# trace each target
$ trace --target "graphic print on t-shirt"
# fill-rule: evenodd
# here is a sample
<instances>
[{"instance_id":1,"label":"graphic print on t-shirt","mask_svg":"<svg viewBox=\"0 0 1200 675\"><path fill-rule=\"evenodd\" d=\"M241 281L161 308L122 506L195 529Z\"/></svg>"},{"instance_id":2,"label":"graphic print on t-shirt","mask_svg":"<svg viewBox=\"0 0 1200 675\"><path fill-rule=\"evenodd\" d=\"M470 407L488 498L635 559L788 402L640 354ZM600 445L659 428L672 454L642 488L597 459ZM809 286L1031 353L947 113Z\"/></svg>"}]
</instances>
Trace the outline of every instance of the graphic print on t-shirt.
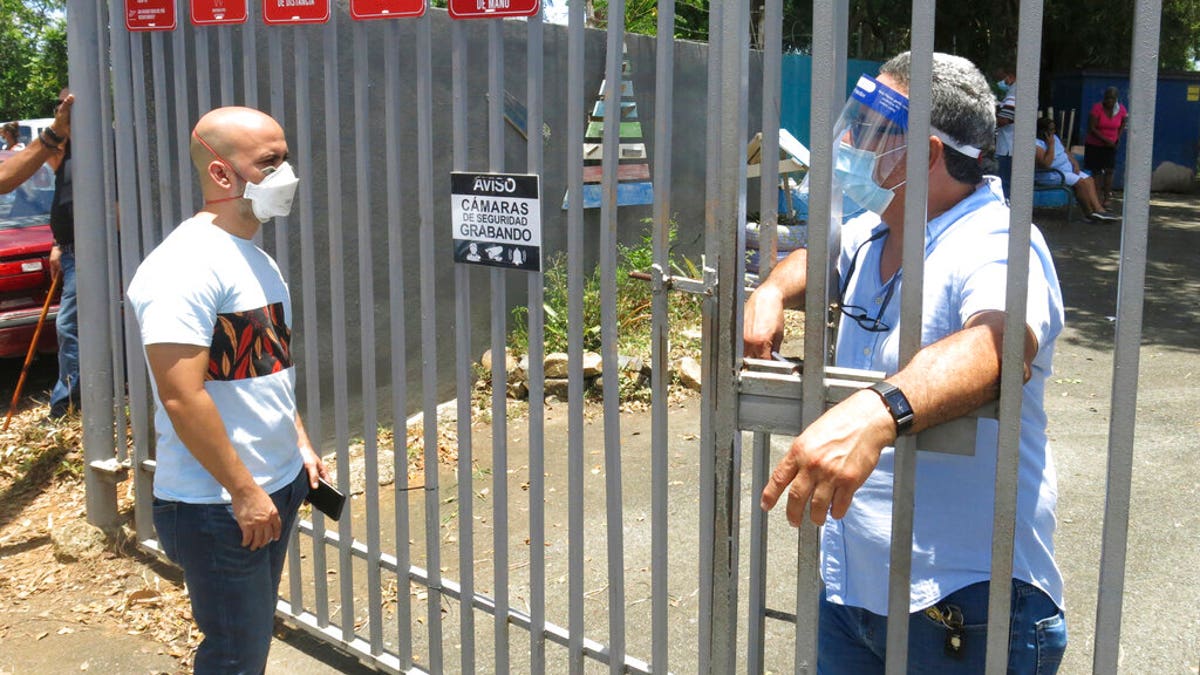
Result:
<instances>
[{"instance_id":1,"label":"graphic print on t-shirt","mask_svg":"<svg viewBox=\"0 0 1200 675\"><path fill-rule=\"evenodd\" d=\"M287 369L293 365L290 354L290 330L285 321L283 303L279 302L261 308L218 315L210 348L210 360L206 379L224 381L247 379L271 374Z\"/></svg>"}]
</instances>

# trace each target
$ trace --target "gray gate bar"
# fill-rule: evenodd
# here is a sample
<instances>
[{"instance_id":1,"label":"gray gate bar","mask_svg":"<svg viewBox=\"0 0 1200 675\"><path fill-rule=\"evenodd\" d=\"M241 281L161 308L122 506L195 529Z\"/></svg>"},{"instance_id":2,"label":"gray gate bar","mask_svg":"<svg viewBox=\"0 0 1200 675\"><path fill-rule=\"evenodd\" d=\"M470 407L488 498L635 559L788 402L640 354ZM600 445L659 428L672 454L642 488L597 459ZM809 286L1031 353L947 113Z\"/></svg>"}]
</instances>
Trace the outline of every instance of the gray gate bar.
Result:
<instances>
[{"instance_id":1,"label":"gray gate bar","mask_svg":"<svg viewBox=\"0 0 1200 675\"><path fill-rule=\"evenodd\" d=\"M247 10L247 23L241 26L240 31L242 39L241 47L243 87L243 102L247 107L258 108L258 66L256 42L256 32L253 27L253 11L248 5ZM270 71L273 76L276 67L282 65L280 61L272 60L270 64ZM272 117L276 112L281 110L282 106L275 106L272 100ZM272 76L271 83L273 94L276 81ZM274 257L278 260L278 251Z\"/></svg>"},{"instance_id":2,"label":"gray gate bar","mask_svg":"<svg viewBox=\"0 0 1200 675\"><path fill-rule=\"evenodd\" d=\"M368 129L370 107L368 97L368 37L364 22L353 23L353 32L355 156L357 216L359 306L362 409L363 413L362 428L364 447L366 537L368 554L366 574L368 591L367 599L369 642L372 656L383 654L382 597L380 558L381 552L378 453L378 437L376 384L374 266L372 260L374 220L371 215L370 190L370 141Z\"/></svg>"},{"instance_id":3,"label":"gray gate bar","mask_svg":"<svg viewBox=\"0 0 1200 675\"><path fill-rule=\"evenodd\" d=\"M749 20L749 5L742 2L710 8L709 97L709 148L707 205L705 223L706 267L715 269L718 293L704 297L702 330L704 337L701 448L702 466L701 527L707 534L701 544L699 669L703 673L734 672L737 652L738 558L741 435L736 426L736 374L741 362L741 341L737 334L744 275L740 251L745 219L745 184L746 108Z\"/></svg>"},{"instance_id":4,"label":"gray gate bar","mask_svg":"<svg viewBox=\"0 0 1200 675\"><path fill-rule=\"evenodd\" d=\"M492 474L494 599L497 610L494 617L495 667L497 672L509 671L508 611L509 607L508 530L507 373L506 344L506 270L492 267L489 272L491 287L491 341L492 363ZM487 20L488 40L488 109L489 169L493 172L504 172L504 74L503 19Z\"/></svg>"},{"instance_id":5,"label":"gray gate bar","mask_svg":"<svg viewBox=\"0 0 1200 675\"><path fill-rule=\"evenodd\" d=\"M407 365L407 311L390 311L389 316L393 435L395 534L397 570L407 570L411 564L410 541L410 514L408 492L407 417L408 386ZM400 23L393 21L389 23L384 52L385 82L385 148L388 185L398 185L402 179L399 154L401 105L399 94L401 79L399 64ZM400 190L387 190L387 210L389 307L406 307L404 249L405 223ZM400 670L405 671L412 667L412 614L410 584L406 575L399 574L396 585L397 659ZM428 87L427 69L428 43L428 18L420 18L416 26L418 52L424 49L425 63L418 58L418 91ZM418 104L419 120L426 111Z\"/></svg>"},{"instance_id":6,"label":"gray gate bar","mask_svg":"<svg viewBox=\"0 0 1200 675\"><path fill-rule=\"evenodd\" d=\"M471 353L471 271L468 265L455 265L455 307L458 456L457 460L459 548L459 570L462 593L460 600L460 670L465 673L475 671L475 618L470 600L474 595L474 524L473 455L471 419L473 414L471 399L473 378L469 368L474 359ZM467 127L467 97L468 49L464 24L456 21L451 23L452 57L452 121L453 162L455 171L469 170Z\"/></svg>"},{"instance_id":7,"label":"gray gate bar","mask_svg":"<svg viewBox=\"0 0 1200 675\"><path fill-rule=\"evenodd\" d=\"M886 673L897 675L907 672L907 657L916 452L915 438L908 436L897 439L894 448L894 465L887 640ZM922 225L904 230L902 257L904 280L901 289L900 363L903 368L921 348L925 237L925 224L928 220L927 200L928 188L929 144L925 142L907 143L905 222ZM913 2L911 66L909 88L909 139L929 139L930 133L931 93L935 1Z\"/></svg>"},{"instance_id":8,"label":"gray gate bar","mask_svg":"<svg viewBox=\"0 0 1200 675\"><path fill-rule=\"evenodd\" d=\"M162 225L162 238L166 237L177 224L194 213L196 202L193 197L194 181L190 179L191 166L189 153L178 149L188 146L188 138L194 122L189 116L190 107L189 86L191 80L188 76L186 41L187 28L170 33L173 51L172 62L174 93L172 101L175 107L175 136L161 136L157 142L166 145L166 152L175 157L177 164L176 182L166 181L168 195L173 185L178 188L179 210L176 217L165 219ZM156 110L156 115L166 115L166 106ZM197 91L207 92L207 88L200 87L197 80ZM209 106L204 106L203 110L208 111ZM193 70L202 70L193 66ZM164 80L163 90L167 86Z\"/></svg>"},{"instance_id":9,"label":"gray gate bar","mask_svg":"<svg viewBox=\"0 0 1200 675\"><path fill-rule=\"evenodd\" d=\"M117 182L114 141L114 126L112 90L108 85L99 88L100 136L102 151L103 181L105 248L104 262L108 280L108 296L117 300L108 304L111 346L111 373L125 374L124 327L119 299L123 297L124 284L121 276L117 206ZM109 383L112 390L112 409L115 425L114 434L116 442L114 456L108 467L128 466L128 424L125 401L126 388L123 377L113 377ZM101 74L111 70L111 49L106 3L99 3L94 29L97 36L97 82L102 80Z\"/></svg>"},{"instance_id":10,"label":"gray gate bar","mask_svg":"<svg viewBox=\"0 0 1200 675\"><path fill-rule=\"evenodd\" d=\"M669 336L668 297L663 277L671 273L669 254L671 219L671 162L664 159L671 157L674 103L673 98L675 0L661 0L657 28L656 77L654 135L654 225L652 240L654 265L652 271L651 380L651 511L652 533L651 549L652 567L651 589L652 599L652 662L655 672L669 672L668 614L669 610L668 582L669 578L668 525L669 463L668 434Z\"/></svg>"},{"instance_id":11,"label":"gray gate bar","mask_svg":"<svg viewBox=\"0 0 1200 675\"><path fill-rule=\"evenodd\" d=\"M233 56L231 36L231 27L223 25L217 28L220 65L220 101L222 106L234 105L234 89Z\"/></svg>"},{"instance_id":12,"label":"gray gate bar","mask_svg":"<svg viewBox=\"0 0 1200 675\"><path fill-rule=\"evenodd\" d=\"M206 111L217 107L212 104L211 61L209 51L209 32L191 28L178 30L172 34L172 39L180 44L184 43L187 32L192 32L195 61L192 70L196 84L197 100L197 109Z\"/></svg>"},{"instance_id":13,"label":"gray gate bar","mask_svg":"<svg viewBox=\"0 0 1200 675\"><path fill-rule=\"evenodd\" d=\"M158 221L159 231L145 242L147 254L169 232L175 219L170 187L173 182L171 174L170 159L167 152L169 133L169 120L166 90L166 72L164 58L163 34L155 31L150 36L153 84L154 88L154 111L156 163L158 178L158 200L159 206Z\"/></svg>"},{"instance_id":14,"label":"gray gate bar","mask_svg":"<svg viewBox=\"0 0 1200 675\"><path fill-rule=\"evenodd\" d=\"M319 341L316 289L316 284L310 281L316 266L313 201L315 189L299 190L301 275L305 282L301 284L302 292L304 351L306 360L311 360L314 368L304 367L305 398L306 408L305 424L309 437L320 444L322 439L320 379L315 366L317 355L322 353ZM310 105L310 76L307 29L296 29L293 48L296 92L295 102L296 108L297 153L315 175ZM314 510L313 515L312 568L314 580L325 577L326 551L322 542L325 529L324 515ZM314 582L314 607L317 627L324 629L329 625L328 585ZM303 609L302 596L298 595L288 598L298 614ZM292 591L300 591L298 583Z\"/></svg>"},{"instance_id":15,"label":"gray gate bar","mask_svg":"<svg viewBox=\"0 0 1200 675\"><path fill-rule=\"evenodd\" d=\"M530 671L537 675L545 672L546 587L545 518L544 358L544 279L543 274L528 274L528 369L530 542ZM544 72L543 39L544 29L541 9L527 21L527 64L526 87L527 121L527 172L541 176L543 172L543 82ZM545 213L548 203L544 194L538 194L542 201L541 222L546 222ZM546 264L544 255L542 261L543 270Z\"/></svg>"},{"instance_id":16,"label":"gray gate bar","mask_svg":"<svg viewBox=\"0 0 1200 675\"><path fill-rule=\"evenodd\" d=\"M107 296L105 230L98 228L80 228L76 240L77 258L84 263L77 267L77 285L79 296L80 370L89 374L80 382L84 422L83 442L86 465L112 459L113 403L111 381L111 335L107 305L113 300ZM101 81L96 57L99 45L95 33L100 5L92 2L87 8L79 7L79 14L67 26L70 81L81 83ZM82 144L73 150L76 177L75 192L81 212L99 212L104 206L102 151L97 144ZM107 528L118 523L116 491L104 485L110 481L101 471L85 471L87 512L89 523ZM76 138L96 138L107 131L101 129L100 102L96 97L81 94L76 100L71 134Z\"/></svg>"},{"instance_id":17,"label":"gray gate bar","mask_svg":"<svg viewBox=\"0 0 1200 675\"><path fill-rule=\"evenodd\" d=\"M147 133L134 133L130 139L135 145L137 165L141 170L137 172L137 181L140 228L141 235L139 260L147 254L156 238L152 190L150 182L150 139ZM145 75L144 62L146 43L141 33L126 32L130 55L130 76L133 104L133 119L134 129L148 130L150 128L147 116L148 106L146 96L147 85L158 87L160 83L149 80ZM124 31L123 23L119 30ZM139 83L135 87L132 83Z\"/></svg>"},{"instance_id":18,"label":"gray gate bar","mask_svg":"<svg viewBox=\"0 0 1200 675\"><path fill-rule=\"evenodd\" d=\"M782 0L764 0L762 97L760 163L758 276L764 280L773 268L777 257L777 241L779 174L778 168L782 56ZM767 514L755 505L750 508L750 545L748 603L747 669L750 674L764 672L766 584ZM757 494L766 483L769 471L771 438L769 434L754 433L751 460L751 495ZM745 299L741 298L738 303L744 305ZM744 251L744 242L738 251Z\"/></svg>"},{"instance_id":19,"label":"gray gate bar","mask_svg":"<svg viewBox=\"0 0 1200 675\"><path fill-rule=\"evenodd\" d=\"M286 130L287 118L283 90L283 58L279 30L267 30L267 43L269 66L269 75L268 82L271 114ZM288 236L291 231L289 225L290 216L276 217L272 222L274 233L274 248L273 253L277 264L285 280L291 280L290 259L290 247L288 243ZM257 108L257 82L249 74L246 83L246 105ZM305 166L312 167L310 156L298 156L297 161L303 173ZM244 48L250 54L254 54L253 39L247 38L244 42L249 44ZM247 29L245 34L253 36L254 31Z\"/></svg>"},{"instance_id":20,"label":"gray gate bar","mask_svg":"<svg viewBox=\"0 0 1200 675\"><path fill-rule=\"evenodd\" d=\"M1014 146L1010 211L1005 330L1003 345L993 523L990 579L1007 581L1013 577L1013 557L1020 454L1021 411L1024 380L1024 350L1033 196L1034 146L1024 143ZM1008 665L1011 583L990 583L989 590L988 635L986 671L993 675L1005 673ZM1040 66L1042 0L1023 0L1020 7L1017 63L1018 77L1024 77L1026 82L1037 82ZM1024 96L1017 99L1015 138L1032 138L1036 133L1037 101L1035 96Z\"/></svg>"},{"instance_id":21,"label":"gray gate bar","mask_svg":"<svg viewBox=\"0 0 1200 675\"><path fill-rule=\"evenodd\" d=\"M138 182L145 179L145 164L140 164L136 158L138 146L144 149L145 135L135 133L135 119L129 36L122 22L113 22L110 44L112 59L114 120L117 136L128 141L116 144L116 165L125 168L116 175L119 216L119 222L127 224L119 241L122 289L131 281L133 272L141 258L139 244L139 213ZM123 344L127 369L129 416L134 445L131 467L134 473L136 538L139 542L153 538L152 515L152 493L142 461L149 447L148 418L149 397L145 365L136 318L132 312L123 312L126 339ZM118 7L118 0L109 0L109 16L122 16L123 7Z\"/></svg>"},{"instance_id":22,"label":"gray gate bar","mask_svg":"<svg viewBox=\"0 0 1200 675\"><path fill-rule=\"evenodd\" d=\"M813 5L812 107L810 127L811 156L819 159L810 166L807 175L810 187L809 222L818 224L809 228L807 251L818 254L806 256L805 335L804 360L807 375L803 387L801 418L804 425L812 424L824 411L826 363L831 346L828 311L836 258L840 244L840 229L830 230L835 214L832 198L832 161L819 161L833 156L833 127L844 101L848 22L848 0L836 0L831 7ZM815 672L817 651L817 621L820 593L818 570L819 552L819 529L808 519L802 521L797 535L795 672ZM840 218L840 199L836 214Z\"/></svg>"},{"instance_id":23,"label":"gray gate bar","mask_svg":"<svg viewBox=\"0 0 1200 675\"><path fill-rule=\"evenodd\" d=\"M581 143L568 143L566 168L568 192L567 247L568 299L568 553L569 660L571 675L582 675L584 650L584 569L585 539L583 510L584 502L583 374L582 369L583 334L583 203L582 199L583 151ZM568 34L567 139L580 139L584 137L584 58L585 54L584 3L575 2L568 5Z\"/></svg>"},{"instance_id":24,"label":"gray gate bar","mask_svg":"<svg viewBox=\"0 0 1200 675\"><path fill-rule=\"evenodd\" d=\"M326 176L328 232L329 292L332 299L345 297L343 224L341 201L343 190L341 164L338 160L341 129L337 64L338 58L337 13L333 13L327 30L322 31L324 46L323 70ZM345 310L344 302L330 301L333 366L334 448L336 455L338 489L344 494L350 494L350 468L348 448L348 397ZM348 641L354 637L354 595L352 558L347 547L339 545L340 614L343 639ZM352 500L344 517L338 521L338 533L342 542L352 542ZM315 283L313 276L306 274L306 282Z\"/></svg>"},{"instance_id":25,"label":"gray gate bar","mask_svg":"<svg viewBox=\"0 0 1200 675\"><path fill-rule=\"evenodd\" d=\"M1119 647L1126 562L1138 377L1144 298L1155 111L1153 104L1157 99L1158 51L1161 11L1161 0L1140 0L1135 4L1129 100L1148 103L1146 108L1130 118L1123 210L1124 214L1118 283L1116 334L1113 367L1105 510L1099 581L1093 673L1117 673L1120 653Z\"/></svg>"},{"instance_id":26,"label":"gray gate bar","mask_svg":"<svg viewBox=\"0 0 1200 675\"><path fill-rule=\"evenodd\" d=\"M623 79L625 1L611 0L608 7L605 82L605 113L603 123L602 194L600 213L599 259L601 311L601 352L603 372L613 374L603 378L603 402L607 553L609 616L609 650L614 656L609 664L612 673L622 673L621 658L626 653L623 513L619 397L619 370L617 354L616 273L617 225L617 167L619 160L619 128Z\"/></svg>"},{"instance_id":27,"label":"gray gate bar","mask_svg":"<svg viewBox=\"0 0 1200 675\"><path fill-rule=\"evenodd\" d=\"M425 498L425 536L427 569L437 571L441 569L439 530L439 505L437 385L437 358L438 333L436 323L437 304L434 236L432 144L432 100L430 84L432 78L431 45L428 17L423 17L418 43L419 74L418 79L418 182L420 222L419 247L421 262L420 301L422 321L421 331L423 424ZM442 627L440 597L444 591L440 575L429 584L427 599L428 645L428 663L430 672L443 672ZM456 39L455 50L460 45Z\"/></svg>"}]
</instances>

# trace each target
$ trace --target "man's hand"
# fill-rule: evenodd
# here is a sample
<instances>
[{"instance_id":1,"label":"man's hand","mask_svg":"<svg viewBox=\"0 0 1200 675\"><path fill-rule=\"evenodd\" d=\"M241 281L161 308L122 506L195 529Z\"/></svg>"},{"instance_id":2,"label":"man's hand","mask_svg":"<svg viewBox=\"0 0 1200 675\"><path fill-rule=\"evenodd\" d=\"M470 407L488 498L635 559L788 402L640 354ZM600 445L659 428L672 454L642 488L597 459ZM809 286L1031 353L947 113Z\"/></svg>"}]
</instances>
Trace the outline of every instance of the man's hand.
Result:
<instances>
[{"instance_id":1,"label":"man's hand","mask_svg":"<svg viewBox=\"0 0 1200 675\"><path fill-rule=\"evenodd\" d=\"M880 398L873 391L861 391L851 396L821 416L794 440L788 452L772 473L762 494L761 509L771 510L784 491L788 490L787 517L790 524L798 527L802 522L805 507L811 503L810 519L818 525L824 524L827 512L836 519L842 518L849 509L854 493L865 481L877 464L882 448L895 442L896 434L895 424Z\"/></svg>"},{"instance_id":2,"label":"man's hand","mask_svg":"<svg viewBox=\"0 0 1200 675\"><path fill-rule=\"evenodd\" d=\"M273 501L261 487L255 484L251 487L232 495L232 507L235 518L242 532L242 546L254 551L280 539L282 526L280 516Z\"/></svg>"},{"instance_id":3,"label":"man's hand","mask_svg":"<svg viewBox=\"0 0 1200 675\"><path fill-rule=\"evenodd\" d=\"M329 481L329 475L321 457L316 454L311 445L307 443L307 439L302 439L300 450L303 460L305 469L308 475L310 487L315 489L318 484L318 477Z\"/></svg>"},{"instance_id":4,"label":"man's hand","mask_svg":"<svg viewBox=\"0 0 1200 675\"><path fill-rule=\"evenodd\" d=\"M743 332L744 346L744 356L751 358L770 359L772 351L778 351L781 344L784 332L783 299L779 291L775 287L764 285L755 291L749 298L745 307Z\"/></svg>"},{"instance_id":5,"label":"man's hand","mask_svg":"<svg viewBox=\"0 0 1200 675\"><path fill-rule=\"evenodd\" d=\"M54 116L54 120L50 125L52 132L65 139L69 137L71 124L71 111L75 98L73 94L69 94L57 108Z\"/></svg>"},{"instance_id":6,"label":"man's hand","mask_svg":"<svg viewBox=\"0 0 1200 675\"><path fill-rule=\"evenodd\" d=\"M52 278L60 275L62 270L61 263L62 252L60 247L56 244L51 249L49 260L49 265L52 277Z\"/></svg>"}]
</instances>

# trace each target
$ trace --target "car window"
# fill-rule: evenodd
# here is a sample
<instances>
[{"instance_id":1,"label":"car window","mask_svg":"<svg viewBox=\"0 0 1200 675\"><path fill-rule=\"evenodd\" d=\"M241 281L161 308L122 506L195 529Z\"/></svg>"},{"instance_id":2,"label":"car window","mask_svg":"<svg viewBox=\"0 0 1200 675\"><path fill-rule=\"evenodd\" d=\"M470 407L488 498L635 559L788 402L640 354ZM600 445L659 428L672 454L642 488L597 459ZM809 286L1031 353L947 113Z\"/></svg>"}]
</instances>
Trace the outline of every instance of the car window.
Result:
<instances>
[{"instance_id":1,"label":"car window","mask_svg":"<svg viewBox=\"0 0 1200 675\"><path fill-rule=\"evenodd\" d=\"M45 163L37 172L12 192L0 196L0 230L22 228L47 224L54 193L54 171Z\"/></svg>"}]
</instances>

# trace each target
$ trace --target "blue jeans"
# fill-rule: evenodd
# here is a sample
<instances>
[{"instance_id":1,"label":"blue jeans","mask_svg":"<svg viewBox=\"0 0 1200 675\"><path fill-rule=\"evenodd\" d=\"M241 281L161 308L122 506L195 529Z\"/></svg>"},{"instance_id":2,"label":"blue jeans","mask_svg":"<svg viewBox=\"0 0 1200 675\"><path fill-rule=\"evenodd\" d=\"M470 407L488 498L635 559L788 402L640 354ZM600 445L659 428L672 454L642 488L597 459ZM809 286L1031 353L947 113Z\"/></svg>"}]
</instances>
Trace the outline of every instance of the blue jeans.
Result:
<instances>
[{"instance_id":1,"label":"blue jeans","mask_svg":"<svg viewBox=\"0 0 1200 675\"><path fill-rule=\"evenodd\" d=\"M996 155L995 158L997 162L997 172L1002 184L1002 191L1006 199L1010 198L1011 192L1012 156Z\"/></svg>"},{"instance_id":2,"label":"blue jeans","mask_svg":"<svg viewBox=\"0 0 1200 675\"><path fill-rule=\"evenodd\" d=\"M193 504L154 499L154 522L160 544L165 554L183 569L195 620L205 637L195 656L194 672L201 675L215 673L262 674L265 668L274 626L274 616L285 555L298 508L309 490L307 473L303 468L292 483L270 495L282 519L282 535L279 540L255 551L241 546L242 534L229 504Z\"/></svg>"},{"instance_id":3,"label":"blue jeans","mask_svg":"<svg viewBox=\"0 0 1200 675\"><path fill-rule=\"evenodd\" d=\"M79 407L80 397L79 372L79 354L75 262L74 247L70 244L61 246L62 290L60 303L56 321L58 348L58 379L51 392L50 405L50 417L60 417L66 414L70 406Z\"/></svg>"},{"instance_id":4,"label":"blue jeans","mask_svg":"<svg viewBox=\"0 0 1200 675\"><path fill-rule=\"evenodd\" d=\"M970 674L983 673L985 664L987 611L989 582L980 582L950 594L938 606L952 605L961 611L964 623L960 651L951 654L947 648L948 629L921 611L910 615L907 673ZM818 675L885 673L887 618L860 608L833 604L821 598L818 645ZM1026 582L1013 580L1008 672L1017 675L1052 674L1057 671L1067 643L1067 631L1064 615L1046 594Z\"/></svg>"}]
</instances>

